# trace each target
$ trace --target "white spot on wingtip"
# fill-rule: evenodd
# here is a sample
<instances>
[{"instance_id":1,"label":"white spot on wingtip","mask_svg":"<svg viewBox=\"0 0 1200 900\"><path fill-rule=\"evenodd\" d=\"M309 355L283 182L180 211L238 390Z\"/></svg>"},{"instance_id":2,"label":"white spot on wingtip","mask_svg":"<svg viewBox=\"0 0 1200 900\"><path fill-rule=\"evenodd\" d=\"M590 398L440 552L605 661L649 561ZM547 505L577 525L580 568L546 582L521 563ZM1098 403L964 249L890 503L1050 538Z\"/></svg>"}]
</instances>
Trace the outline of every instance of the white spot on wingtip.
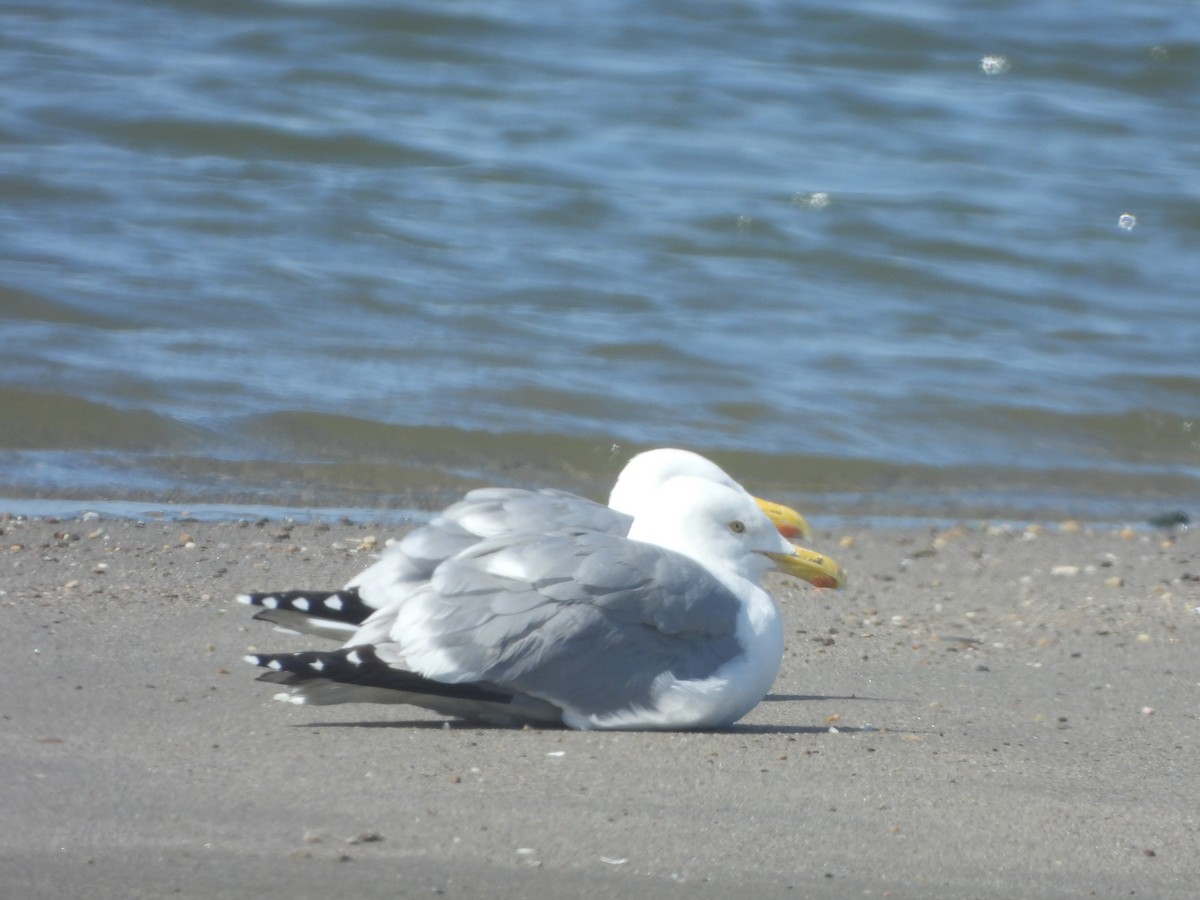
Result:
<instances>
[{"instance_id":1,"label":"white spot on wingtip","mask_svg":"<svg viewBox=\"0 0 1200 900\"><path fill-rule=\"evenodd\" d=\"M260 665L260 657L252 654L242 656L244 661L252 665Z\"/></svg>"},{"instance_id":2,"label":"white spot on wingtip","mask_svg":"<svg viewBox=\"0 0 1200 900\"><path fill-rule=\"evenodd\" d=\"M332 610L339 611L343 609L344 605L341 596L333 595L325 599L324 603L325 607Z\"/></svg>"},{"instance_id":3,"label":"white spot on wingtip","mask_svg":"<svg viewBox=\"0 0 1200 900\"><path fill-rule=\"evenodd\" d=\"M362 665L363 661L357 650L347 653L346 661L351 664L357 666Z\"/></svg>"},{"instance_id":4,"label":"white spot on wingtip","mask_svg":"<svg viewBox=\"0 0 1200 900\"><path fill-rule=\"evenodd\" d=\"M239 594L236 598L236 602L240 604L247 605L253 605L253 597L249 594Z\"/></svg>"},{"instance_id":5,"label":"white spot on wingtip","mask_svg":"<svg viewBox=\"0 0 1200 900\"><path fill-rule=\"evenodd\" d=\"M269 668L276 671L280 671L283 669L283 665L278 659L273 659L268 661L266 665Z\"/></svg>"},{"instance_id":6,"label":"white spot on wingtip","mask_svg":"<svg viewBox=\"0 0 1200 900\"><path fill-rule=\"evenodd\" d=\"M320 672L325 668L325 664L322 660L318 659L310 663L310 667L315 671Z\"/></svg>"},{"instance_id":7,"label":"white spot on wingtip","mask_svg":"<svg viewBox=\"0 0 1200 900\"><path fill-rule=\"evenodd\" d=\"M304 597L298 597L293 602L293 607L298 610L307 612L310 608L310 601Z\"/></svg>"},{"instance_id":8,"label":"white spot on wingtip","mask_svg":"<svg viewBox=\"0 0 1200 900\"><path fill-rule=\"evenodd\" d=\"M267 608L276 609L279 604L278 598L273 596L269 596L262 599L261 605Z\"/></svg>"}]
</instances>

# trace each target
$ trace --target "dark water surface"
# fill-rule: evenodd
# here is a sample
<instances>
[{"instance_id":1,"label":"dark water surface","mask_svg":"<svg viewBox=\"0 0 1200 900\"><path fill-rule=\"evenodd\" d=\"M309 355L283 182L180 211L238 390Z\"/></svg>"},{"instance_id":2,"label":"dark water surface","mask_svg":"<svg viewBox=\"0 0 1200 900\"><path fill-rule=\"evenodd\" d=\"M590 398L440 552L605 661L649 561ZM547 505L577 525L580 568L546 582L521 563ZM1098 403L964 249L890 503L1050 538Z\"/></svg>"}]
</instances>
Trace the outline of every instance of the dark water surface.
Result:
<instances>
[{"instance_id":1,"label":"dark water surface","mask_svg":"<svg viewBox=\"0 0 1200 900\"><path fill-rule=\"evenodd\" d=\"M44 0L5 5L0 43L0 496L202 504L426 508L477 482L556 484L600 494L631 451L654 445L685 445L714 456L750 485L820 514L1140 519L1169 507L1200 509L1200 16L1195 3L842 3L106 2Z\"/></svg>"}]
</instances>

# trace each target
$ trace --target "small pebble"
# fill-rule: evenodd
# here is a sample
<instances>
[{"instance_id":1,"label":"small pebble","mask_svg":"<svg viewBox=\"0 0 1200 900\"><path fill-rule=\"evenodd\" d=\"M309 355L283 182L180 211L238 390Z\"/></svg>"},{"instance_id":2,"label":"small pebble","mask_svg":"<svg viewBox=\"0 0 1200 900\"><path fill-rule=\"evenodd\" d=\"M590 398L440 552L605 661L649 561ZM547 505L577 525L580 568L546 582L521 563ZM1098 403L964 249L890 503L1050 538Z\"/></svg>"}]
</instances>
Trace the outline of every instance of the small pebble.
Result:
<instances>
[{"instance_id":1,"label":"small pebble","mask_svg":"<svg viewBox=\"0 0 1200 900\"><path fill-rule=\"evenodd\" d=\"M1051 574L1057 576L1073 576L1079 574L1080 570L1080 567L1072 565L1060 565L1053 568L1052 567Z\"/></svg>"}]
</instances>

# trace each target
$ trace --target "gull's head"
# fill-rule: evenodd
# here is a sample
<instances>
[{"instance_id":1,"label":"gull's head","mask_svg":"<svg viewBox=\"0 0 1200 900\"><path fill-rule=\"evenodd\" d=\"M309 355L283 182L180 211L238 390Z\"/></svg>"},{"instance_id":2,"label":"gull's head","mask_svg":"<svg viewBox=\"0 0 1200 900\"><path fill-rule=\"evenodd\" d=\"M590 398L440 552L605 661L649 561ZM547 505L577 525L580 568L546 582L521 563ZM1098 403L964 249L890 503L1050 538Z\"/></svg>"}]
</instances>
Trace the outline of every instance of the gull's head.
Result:
<instances>
[{"instance_id":1,"label":"gull's head","mask_svg":"<svg viewBox=\"0 0 1200 900\"><path fill-rule=\"evenodd\" d=\"M788 506L753 497L721 468L706 458L694 452L675 448L659 448L638 454L629 461L620 474L610 494L608 505L615 510L637 518L644 512L659 488L669 480L679 477L690 477L700 479L735 490L751 498L761 509L784 537L803 539L811 537L811 529L802 515Z\"/></svg>"},{"instance_id":2,"label":"gull's head","mask_svg":"<svg viewBox=\"0 0 1200 900\"><path fill-rule=\"evenodd\" d=\"M692 558L709 568L722 568L757 584L770 569L778 569L820 587L843 587L846 576L838 564L826 556L793 545L783 537L755 499L739 488L717 483L702 477L684 475L665 480L648 500L643 511L635 518L628 537L668 548Z\"/></svg>"}]
</instances>

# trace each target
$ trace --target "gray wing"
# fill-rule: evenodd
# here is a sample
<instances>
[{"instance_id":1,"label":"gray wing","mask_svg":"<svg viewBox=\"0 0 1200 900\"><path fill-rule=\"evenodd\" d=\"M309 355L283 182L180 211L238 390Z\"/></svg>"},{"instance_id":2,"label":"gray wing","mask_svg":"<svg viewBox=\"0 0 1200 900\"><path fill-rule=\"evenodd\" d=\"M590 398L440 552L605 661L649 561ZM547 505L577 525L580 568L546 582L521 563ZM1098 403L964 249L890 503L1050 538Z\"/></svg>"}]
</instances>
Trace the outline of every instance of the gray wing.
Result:
<instances>
[{"instance_id":1,"label":"gray wing","mask_svg":"<svg viewBox=\"0 0 1200 900\"><path fill-rule=\"evenodd\" d=\"M446 509L439 517L456 523L465 530L482 538L518 533L535 533L556 529L574 529L613 534L627 535L632 518L586 498L568 492L549 489L529 490L510 488L485 488L469 492L462 500Z\"/></svg>"},{"instance_id":2,"label":"gray wing","mask_svg":"<svg viewBox=\"0 0 1200 900\"><path fill-rule=\"evenodd\" d=\"M705 678L741 651L735 630L741 601L701 566L682 555L611 535L579 532L562 534L503 538L481 543L438 567L429 584L411 596L391 625L390 642L380 649L425 675L444 681L483 682L522 692L588 714L603 714L650 703L654 679L667 672L680 679Z\"/></svg>"},{"instance_id":3,"label":"gray wing","mask_svg":"<svg viewBox=\"0 0 1200 900\"><path fill-rule=\"evenodd\" d=\"M350 581L346 588L357 588L364 601L375 609L395 602L400 594L429 579L439 564L484 539L520 533L541 533L563 529L576 529L623 535L628 534L631 518L585 498L564 491L505 488L485 488L471 491L460 501L448 507L428 523L412 531L385 551L380 560Z\"/></svg>"}]
</instances>

